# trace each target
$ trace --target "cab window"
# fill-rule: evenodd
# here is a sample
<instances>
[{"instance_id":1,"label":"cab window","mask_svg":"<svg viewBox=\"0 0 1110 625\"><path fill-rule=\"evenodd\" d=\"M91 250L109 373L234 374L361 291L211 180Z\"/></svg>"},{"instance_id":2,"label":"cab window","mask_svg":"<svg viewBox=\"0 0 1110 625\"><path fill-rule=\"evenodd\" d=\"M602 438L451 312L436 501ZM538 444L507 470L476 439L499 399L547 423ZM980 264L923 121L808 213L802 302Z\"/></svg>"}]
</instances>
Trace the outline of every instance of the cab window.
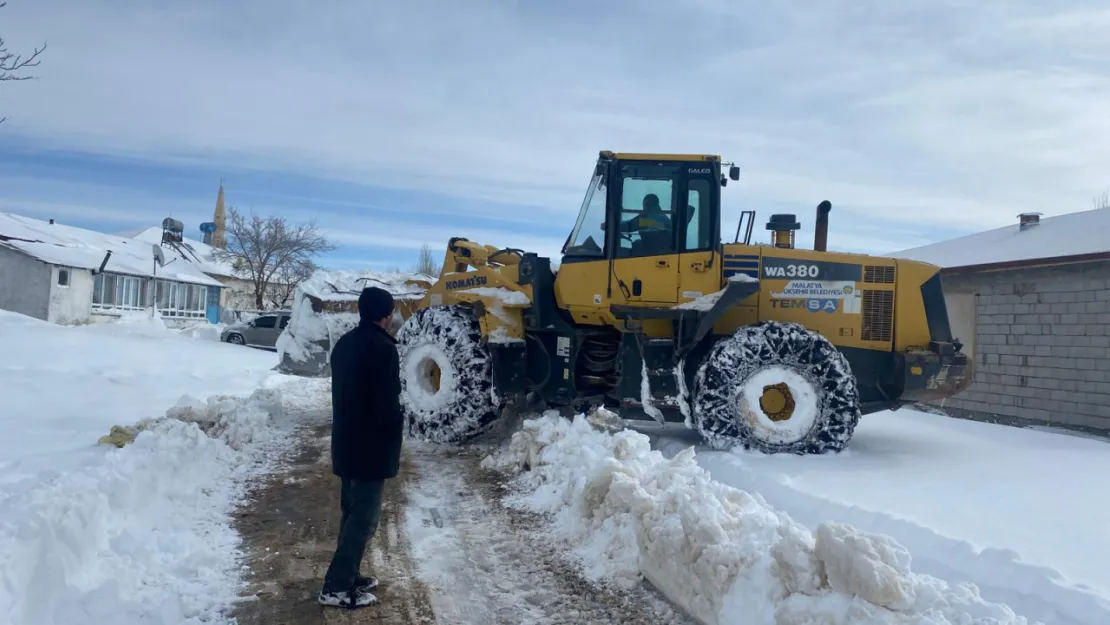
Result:
<instances>
[{"instance_id":1,"label":"cab window","mask_svg":"<svg viewBox=\"0 0 1110 625\"><path fill-rule=\"evenodd\" d=\"M683 252L715 249L716 244L711 216L709 211L712 191L712 180L701 178L689 178L686 197L686 221L683 239Z\"/></svg>"},{"instance_id":2,"label":"cab window","mask_svg":"<svg viewBox=\"0 0 1110 625\"><path fill-rule=\"evenodd\" d=\"M616 258L626 258L672 254L675 250L675 196L677 167L662 165L626 165L623 169L621 193L621 208L619 218L619 245Z\"/></svg>"},{"instance_id":3,"label":"cab window","mask_svg":"<svg viewBox=\"0 0 1110 625\"><path fill-rule=\"evenodd\" d=\"M605 174L595 174L591 180L582 204L576 224L563 250L563 255L576 256L604 256L607 191L607 182Z\"/></svg>"}]
</instances>

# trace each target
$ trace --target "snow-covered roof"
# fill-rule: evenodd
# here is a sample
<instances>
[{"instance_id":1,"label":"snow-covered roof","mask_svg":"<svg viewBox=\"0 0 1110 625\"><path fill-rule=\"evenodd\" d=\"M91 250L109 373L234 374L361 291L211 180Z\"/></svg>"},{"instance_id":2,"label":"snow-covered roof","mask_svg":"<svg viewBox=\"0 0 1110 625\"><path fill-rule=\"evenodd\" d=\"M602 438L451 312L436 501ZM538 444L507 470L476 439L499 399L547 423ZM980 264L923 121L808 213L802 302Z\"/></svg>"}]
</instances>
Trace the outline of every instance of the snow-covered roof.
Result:
<instances>
[{"instance_id":1,"label":"snow-covered roof","mask_svg":"<svg viewBox=\"0 0 1110 625\"><path fill-rule=\"evenodd\" d=\"M198 265L205 274L229 277L238 277L231 263L217 257L215 248L202 242L184 237L181 243L171 244L185 259ZM162 227L150 227L134 233L133 238L152 244L161 244L163 232Z\"/></svg>"},{"instance_id":2,"label":"snow-covered roof","mask_svg":"<svg viewBox=\"0 0 1110 625\"><path fill-rule=\"evenodd\" d=\"M1110 207L1039 219L1039 223L1022 228L1019 223L946 241L893 253L887 256L925 262L945 268L965 267L1006 263L1034 262L1043 259L1110 253Z\"/></svg>"},{"instance_id":3,"label":"snow-covered roof","mask_svg":"<svg viewBox=\"0 0 1110 625\"><path fill-rule=\"evenodd\" d=\"M434 283L436 279L425 275L407 272L391 273L368 271L340 270L320 270L298 286L299 290L318 299L329 301L353 301L358 299L359 295L364 288L375 286L388 290L395 298L422 298L426 290L419 286L406 284L406 280L421 280Z\"/></svg>"},{"instance_id":4,"label":"snow-covered roof","mask_svg":"<svg viewBox=\"0 0 1110 625\"><path fill-rule=\"evenodd\" d=\"M16 250L50 264L87 269L98 269L108 250L113 253L105 267L105 271L141 276L155 276L151 244L137 239L111 235L66 225L48 222L0 211L0 245ZM222 286L220 282L212 278L194 264L180 259L180 254L163 246L166 265L157 268L157 278L204 285Z\"/></svg>"}]
</instances>

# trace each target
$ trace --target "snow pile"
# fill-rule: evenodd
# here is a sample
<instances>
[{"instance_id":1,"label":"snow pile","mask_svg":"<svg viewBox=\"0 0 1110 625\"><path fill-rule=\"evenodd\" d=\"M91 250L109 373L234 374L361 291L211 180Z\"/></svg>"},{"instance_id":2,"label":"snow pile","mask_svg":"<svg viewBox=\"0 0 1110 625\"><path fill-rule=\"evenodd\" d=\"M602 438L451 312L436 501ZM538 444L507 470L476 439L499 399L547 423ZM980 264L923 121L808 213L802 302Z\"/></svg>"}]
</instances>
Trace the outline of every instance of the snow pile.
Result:
<instances>
[{"instance_id":1,"label":"snow pile","mask_svg":"<svg viewBox=\"0 0 1110 625\"><path fill-rule=\"evenodd\" d=\"M178 332L181 336L195 340L214 341L218 342L222 331L227 327L226 324L213 324L206 321L181 328Z\"/></svg>"},{"instance_id":2,"label":"snow pile","mask_svg":"<svg viewBox=\"0 0 1110 625\"><path fill-rule=\"evenodd\" d=\"M334 340L358 324L359 316L357 312L336 312L328 314L314 311L313 300L298 293L295 297L295 303L292 309L289 323L285 331L279 336L275 346L278 351L280 361L284 363L290 359L298 363L326 362Z\"/></svg>"},{"instance_id":3,"label":"snow pile","mask_svg":"<svg viewBox=\"0 0 1110 625\"><path fill-rule=\"evenodd\" d=\"M426 287L414 282L433 283L434 279L422 274L345 271L319 271L299 285L295 291L289 324L279 337L275 346L283 369L296 374L317 375L326 371L331 349L335 341L356 326L360 321L356 301L364 288L376 286L389 291L399 306L391 330L396 331L403 321L400 308L410 307L425 295Z\"/></svg>"},{"instance_id":4,"label":"snow pile","mask_svg":"<svg viewBox=\"0 0 1110 625\"><path fill-rule=\"evenodd\" d=\"M1028 621L1003 605L984 602L973 585L951 586L940 580L911 572L909 553L890 538L863 533L845 525L821 524L813 533L749 493L714 482L695 462L693 448L685 449L669 460L651 449L647 436L628 430L613 434L599 432L581 415L569 421L551 413L526 422L507 447L485 461L483 466L519 471L514 483L520 492L508 499L510 505L553 516L555 535L573 545L587 577L632 585L645 577L693 616L706 624L921 625L1025 625Z\"/></svg>"},{"instance_id":5,"label":"snow pile","mask_svg":"<svg viewBox=\"0 0 1110 625\"><path fill-rule=\"evenodd\" d=\"M460 292L499 300L502 305L516 307L525 307L530 306L531 302L528 296L524 292L511 290L504 287L478 287L464 290Z\"/></svg>"},{"instance_id":6,"label":"snow pile","mask_svg":"<svg viewBox=\"0 0 1110 625\"><path fill-rule=\"evenodd\" d=\"M747 274L738 273L729 277L728 282L748 283L752 283L759 282L758 279Z\"/></svg>"},{"instance_id":7,"label":"snow pile","mask_svg":"<svg viewBox=\"0 0 1110 625\"><path fill-rule=\"evenodd\" d=\"M726 290L724 289L718 291L700 296L690 301L674 306L673 309L686 310L707 311L711 310Z\"/></svg>"},{"instance_id":8,"label":"snow pile","mask_svg":"<svg viewBox=\"0 0 1110 625\"><path fill-rule=\"evenodd\" d=\"M739 452L699 452L697 459L716 481L760 495L771 505L812 529L827 521L849 524L869 532L890 535L914 554L913 570L948 580L972 582L987 600L1006 604L1027 618L1057 625L1105 625L1110 622L1110 570L1101 554L1110 553L1110 500L1089 494L1105 490L1105 477L1110 471L1110 446L1105 441L958 419L904 409L870 415L861 421L848 450L835 457ZM688 436L680 440L665 437L654 445L666 455L677 453L691 444Z\"/></svg>"},{"instance_id":9,"label":"snow pile","mask_svg":"<svg viewBox=\"0 0 1110 625\"><path fill-rule=\"evenodd\" d=\"M279 426L284 413L282 388L266 388L244 398L217 396L203 402L186 396L166 412L165 418L140 422L134 442L122 448L98 446L99 461L7 496L0 504L0 621L30 625L82 623L145 624L158 623L211 622L236 598L239 590L238 538L230 524L230 514L243 498L251 478L265 471L285 445L290 428Z\"/></svg>"},{"instance_id":10,"label":"snow pile","mask_svg":"<svg viewBox=\"0 0 1110 625\"><path fill-rule=\"evenodd\" d=\"M407 284L411 281L436 282L435 278L422 274L407 272L392 273L369 271L337 270L322 270L316 272L308 279L298 285L298 292L309 295L321 301L345 301L356 302L362 290L369 287L380 287L391 293L395 299L418 299L423 296L426 289L417 284Z\"/></svg>"}]
</instances>

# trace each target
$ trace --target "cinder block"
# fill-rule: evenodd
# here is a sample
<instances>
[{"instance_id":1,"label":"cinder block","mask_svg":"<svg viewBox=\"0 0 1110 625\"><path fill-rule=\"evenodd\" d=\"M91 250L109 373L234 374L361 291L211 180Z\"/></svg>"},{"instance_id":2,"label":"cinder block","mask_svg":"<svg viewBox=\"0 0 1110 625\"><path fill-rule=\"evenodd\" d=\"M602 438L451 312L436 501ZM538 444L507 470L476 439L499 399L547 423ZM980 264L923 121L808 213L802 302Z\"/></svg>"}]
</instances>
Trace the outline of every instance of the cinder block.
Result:
<instances>
[{"instance_id":1,"label":"cinder block","mask_svg":"<svg viewBox=\"0 0 1110 625\"><path fill-rule=\"evenodd\" d=\"M1059 301L1063 303L1073 303L1078 302L1077 294L1074 292L1061 292L1059 296Z\"/></svg>"},{"instance_id":2,"label":"cinder block","mask_svg":"<svg viewBox=\"0 0 1110 625\"><path fill-rule=\"evenodd\" d=\"M1090 313L1106 313L1110 308L1110 302L1096 301L1090 301L1085 304L1085 312Z\"/></svg>"},{"instance_id":3,"label":"cinder block","mask_svg":"<svg viewBox=\"0 0 1110 625\"><path fill-rule=\"evenodd\" d=\"M1100 324L1089 324L1082 327L1082 334L1088 336L1107 336L1107 326Z\"/></svg>"},{"instance_id":4,"label":"cinder block","mask_svg":"<svg viewBox=\"0 0 1110 625\"><path fill-rule=\"evenodd\" d=\"M1077 302L1083 303L1086 302L1095 302L1095 294L1091 291L1084 290L1077 292Z\"/></svg>"},{"instance_id":5,"label":"cinder block","mask_svg":"<svg viewBox=\"0 0 1110 625\"><path fill-rule=\"evenodd\" d=\"M1068 313L1073 313L1077 314L1086 312L1086 303L1082 302L1077 302L1073 303L1068 303ZM1062 317L1062 322L1069 323L1068 321L1064 321Z\"/></svg>"},{"instance_id":6,"label":"cinder block","mask_svg":"<svg viewBox=\"0 0 1110 625\"><path fill-rule=\"evenodd\" d=\"M1096 292L1095 295L1096 301L1110 301L1110 289L1105 289Z\"/></svg>"}]
</instances>

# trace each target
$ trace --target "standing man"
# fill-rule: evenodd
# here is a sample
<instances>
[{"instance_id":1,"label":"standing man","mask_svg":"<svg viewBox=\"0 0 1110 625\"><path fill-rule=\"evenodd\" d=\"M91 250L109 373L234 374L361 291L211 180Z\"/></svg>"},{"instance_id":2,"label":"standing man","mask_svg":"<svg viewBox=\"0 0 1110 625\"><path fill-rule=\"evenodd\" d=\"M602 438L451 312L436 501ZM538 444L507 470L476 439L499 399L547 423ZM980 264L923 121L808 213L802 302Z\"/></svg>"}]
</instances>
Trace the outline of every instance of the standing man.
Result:
<instances>
[{"instance_id":1,"label":"standing man","mask_svg":"<svg viewBox=\"0 0 1110 625\"><path fill-rule=\"evenodd\" d=\"M333 418L331 446L334 473L341 478L341 521L337 546L318 598L319 604L353 609L372 605L378 601L371 592L379 583L374 577L360 575L360 567L366 547L376 530L380 518L384 481L398 475L404 423L398 399L401 391L398 354L395 340L387 331L394 312L394 300L388 292L374 286L363 290L359 298L360 324L337 341L331 355Z\"/></svg>"}]
</instances>

